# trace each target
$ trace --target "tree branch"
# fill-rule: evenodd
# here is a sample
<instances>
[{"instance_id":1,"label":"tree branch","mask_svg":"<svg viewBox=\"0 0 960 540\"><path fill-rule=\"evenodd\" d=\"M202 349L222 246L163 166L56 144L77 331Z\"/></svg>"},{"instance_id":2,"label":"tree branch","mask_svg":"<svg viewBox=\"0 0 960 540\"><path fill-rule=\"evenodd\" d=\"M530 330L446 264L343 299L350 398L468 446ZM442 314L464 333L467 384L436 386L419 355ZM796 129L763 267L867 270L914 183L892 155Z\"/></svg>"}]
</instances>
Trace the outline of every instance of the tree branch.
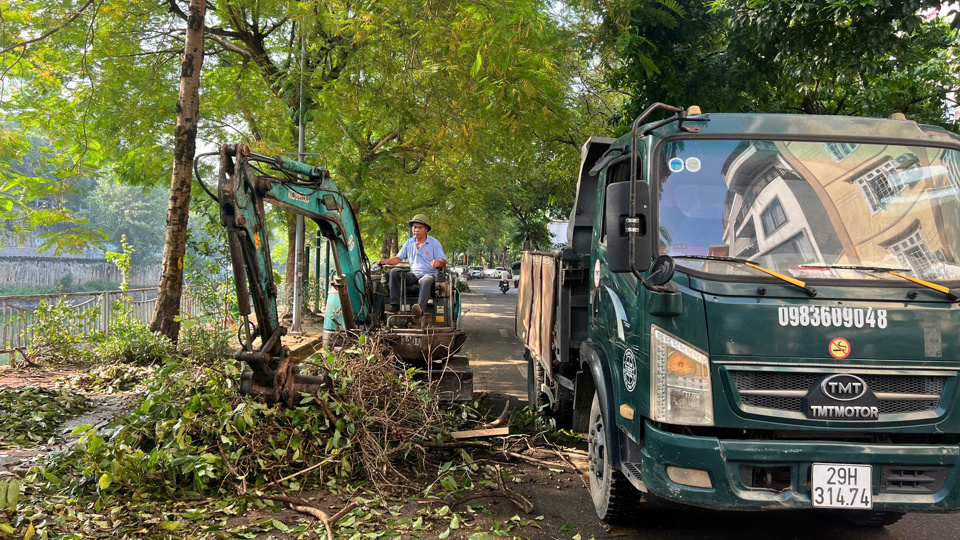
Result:
<instances>
[{"instance_id":1,"label":"tree branch","mask_svg":"<svg viewBox=\"0 0 960 540\"><path fill-rule=\"evenodd\" d=\"M94 0L87 0L87 2L63 24L48 31L35 38L21 42L0 50L0 55L20 47L26 47L26 46L43 40L67 26L77 19L89 6L93 4Z\"/></svg>"},{"instance_id":2,"label":"tree branch","mask_svg":"<svg viewBox=\"0 0 960 540\"><path fill-rule=\"evenodd\" d=\"M212 27L204 26L204 32L212 35L236 38L240 38L239 33L226 30L220 27ZM167 0L170 9L169 11L186 22L188 17L177 4L175 0Z\"/></svg>"}]
</instances>

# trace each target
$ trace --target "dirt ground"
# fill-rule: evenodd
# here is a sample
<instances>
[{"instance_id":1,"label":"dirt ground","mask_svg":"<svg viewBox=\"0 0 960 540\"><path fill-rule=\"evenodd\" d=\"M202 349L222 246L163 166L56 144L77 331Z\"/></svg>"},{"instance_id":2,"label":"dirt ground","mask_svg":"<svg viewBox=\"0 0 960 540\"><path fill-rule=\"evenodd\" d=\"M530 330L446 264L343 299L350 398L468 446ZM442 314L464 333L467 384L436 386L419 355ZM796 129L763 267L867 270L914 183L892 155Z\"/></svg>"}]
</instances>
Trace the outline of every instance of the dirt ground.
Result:
<instances>
[{"instance_id":1,"label":"dirt ground","mask_svg":"<svg viewBox=\"0 0 960 540\"><path fill-rule=\"evenodd\" d=\"M502 468L509 479L508 488L533 503L533 511L526 513L496 490L477 491L490 496L454 506L450 509L461 514L461 528L450 531L449 539L468 538L472 535L498 529L515 538L545 539L574 538L579 534L582 539L607 537L613 531L594 516L588 493L585 488L587 477L582 473L587 470L584 445L575 443L564 452L569 462L564 462L552 451L536 453L536 458L555 465L538 465L527 463L503 463ZM69 434L78 424L106 425L114 416L132 408L134 395L126 394L100 395L88 395L94 405L90 411L70 419L61 426L61 434ZM0 369L0 387L56 387L56 378L65 378L79 373L74 370L13 369L7 366ZM21 475L41 457L62 445L0 451L0 471ZM235 525L264 518L277 519L292 527L298 522L306 519L304 515L277 506L273 509L254 510L235 520ZM322 491L293 494L323 509L331 516L348 503L349 499ZM447 522L443 520L432 521L428 519L424 524L425 528L409 538L435 538L446 530ZM440 508L443 504L409 500L400 505L400 513L415 519L424 507ZM487 395L480 404L498 410L510 397L502 394ZM67 436L65 444L69 444L73 438Z\"/></svg>"}]
</instances>

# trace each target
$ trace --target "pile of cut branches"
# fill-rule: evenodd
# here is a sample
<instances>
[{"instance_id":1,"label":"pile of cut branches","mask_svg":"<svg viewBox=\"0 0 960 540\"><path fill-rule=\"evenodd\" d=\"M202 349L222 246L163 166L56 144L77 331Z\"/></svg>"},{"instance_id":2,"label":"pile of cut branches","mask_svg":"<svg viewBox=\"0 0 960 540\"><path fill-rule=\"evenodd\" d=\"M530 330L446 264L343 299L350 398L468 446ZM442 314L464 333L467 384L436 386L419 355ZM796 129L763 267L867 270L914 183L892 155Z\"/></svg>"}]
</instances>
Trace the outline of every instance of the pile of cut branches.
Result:
<instances>
[{"instance_id":1,"label":"pile of cut branches","mask_svg":"<svg viewBox=\"0 0 960 540\"><path fill-rule=\"evenodd\" d=\"M132 391L143 387L143 381L151 375L156 369L155 367L116 363L95 366L85 371L79 372L55 379L57 388L83 392L90 392L110 394Z\"/></svg>"},{"instance_id":2,"label":"pile of cut branches","mask_svg":"<svg viewBox=\"0 0 960 540\"><path fill-rule=\"evenodd\" d=\"M89 402L84 396L68 392L32 387L23 388L0 388L0 449L29 447L39 444L51 444L57 442L56 431L58 427L66 418L81 413L89 407Z\"/></svg>"},{"instance_id":3,"label":"pile of cut branches","mask_svg":"<svg viewBox=\"0 0 960 540\"><path fill-rule=\"evenodd\" d=\"M320 392L317 399L328 418L336 427L334 438L342 432L362 464L367 477L377 491L384 492L414 487L414 482L399 464L414 465L426 459L426 450L421 443L439 440L447 430L447 417L440 413L437 400L430 395L425 385L415 380L415 369L396 369L397 359L385 354L386 348L374 338L363 339L354 346L343 349L343 353L323 359L325 366L333 382L333 388Z\"/></svg>"},{"instance_id":4,"label":"pile of cut branches","mask_svg":"<svg viewBox=\"0 0 960 540\"><path fill-rule=\"evenodd\" d=\"M179 357L169 358L146 382L146 391L136 408L100 430L84 425L73 432L82 436L69 450L52 455L28 474L21 506L30 505L32 520L45 516L56 521L57 508L73 500L78 504L129 504L133 500L148 505L187 499L225 498L272 491L296 491L346 479L367 481L375 491L385 494L411 489L427 453L422 443L442 439L446 420L425 386L414 379L414 372L393 369L392 360L381 355L382 345L363 340L337 353L314 357L310 363L328 371L333 385L306 399L303 405L294 409L266 405L237 393L241 365L228 358L201 365ZM113 526L136 528L135 520L125 523L125 513L118 514Z\"/></svg>"},{"instance_id":5,"label":"pile of cut branches","mask_svg":"<svg viewBox=\"0 0 960 540\"><path fill-rule=\"evenodd\" d=\"M558 463L558 452L534 453L538 435L512 434L490 442L452 440L451 429L489 427L471 406L441 407L412 369L400 366L374 338L363 338L335 353L314 356L302 365L304 372L328 372L331 384L293 408L268 405L238 394L241 365L230 358L214 354L192 359L172 354L147 377L135 408L101 429L83 425L73 432L80 439L66 450L49 456L27 474L17 512L0 517L0 528L24 533L32 526L47 536L101 536L98 526L108 535L197 535L252 507L280 502L323 521L328 536L339 518L351 512L345 523L358 516L353 502L337 515L328 516L304 494L322 492L349 494L363 488L372 491L379 500L420 492L419 500L431 500L422 510L429 519L453 519L428 509L435 504L462 507L466 501L493 496L508 498L527 512L530 503L507 488L496 466L511 460L569 469L570 463ZM539 420L525 410L510 417L509 424L540 429ZM506 412L496 422L507 421ZM474 490L487 485L482 494Z\"/></svg>"}]
</instances>

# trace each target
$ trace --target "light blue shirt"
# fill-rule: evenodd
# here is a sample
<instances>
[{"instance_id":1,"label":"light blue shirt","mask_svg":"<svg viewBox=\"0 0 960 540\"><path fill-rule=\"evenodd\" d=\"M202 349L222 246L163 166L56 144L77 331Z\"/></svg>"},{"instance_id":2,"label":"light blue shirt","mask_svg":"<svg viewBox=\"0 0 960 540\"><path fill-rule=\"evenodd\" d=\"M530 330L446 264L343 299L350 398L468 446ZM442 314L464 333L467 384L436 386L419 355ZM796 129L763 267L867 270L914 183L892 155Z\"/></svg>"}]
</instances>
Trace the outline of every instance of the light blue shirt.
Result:
<instances>
[{"instance_id":1,"label":"light blue shirt","mask_svg":"<svg viewBox=\"0 0 960 540\"><path fill-rule=\"evenodd\" d=\"M410 237L401 248L397 256L404 260L409 260L411 271L418 277L425 275L434 275L438 273L438 269L432 266L433 261L439 259L447 259L439 241L428 235L425 241L418 250L416 246L416 237Z\"/></svg>"}]
</instances>

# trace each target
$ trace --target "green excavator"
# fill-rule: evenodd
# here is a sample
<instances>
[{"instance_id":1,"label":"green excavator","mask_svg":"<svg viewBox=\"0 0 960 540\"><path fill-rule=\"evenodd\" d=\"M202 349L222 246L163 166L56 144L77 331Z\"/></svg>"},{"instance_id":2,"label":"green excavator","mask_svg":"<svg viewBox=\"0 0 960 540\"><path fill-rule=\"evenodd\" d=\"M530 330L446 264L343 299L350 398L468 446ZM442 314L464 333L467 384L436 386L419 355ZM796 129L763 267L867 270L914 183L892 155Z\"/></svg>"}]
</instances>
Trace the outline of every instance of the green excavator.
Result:
<instances>
[{"instance_id":1,"label":"green excavator","mask_svg":"<svg viewBox=\"0 0 960 540\"><path fill-rule=\"evenodd\" d=\"M435 393L444 400L468 400L472 398L472 373L465 357L457 355L467 337L460 327L460 295L451 276L442 271L438 277L427 309L418 317L410 309L417 296L414 290L403 291L402 298L409 298L398 314L385 315L384 306L389 293L385 269L373 268L365 253L353 208L326 170L284 158L256 154L243 144L221 145L219 153L218 200L222 225L226 230L242 324L238 333L240 348L234 357L250 366L242 375L241 392L269 402L297 406L303 393L315 393L327 383L326 375L301 375L298 363L292 360L290 348L282 343L287 330L280 322L277 306L278 290L274 282L264 207L265 201L313 220L332 247L333 265L324 316L322 341L326 347L338 347L350 334L377 334L404 362L422 368ZM250 319L252 305L255 320Z\"/></svg>"}]
</instances>

